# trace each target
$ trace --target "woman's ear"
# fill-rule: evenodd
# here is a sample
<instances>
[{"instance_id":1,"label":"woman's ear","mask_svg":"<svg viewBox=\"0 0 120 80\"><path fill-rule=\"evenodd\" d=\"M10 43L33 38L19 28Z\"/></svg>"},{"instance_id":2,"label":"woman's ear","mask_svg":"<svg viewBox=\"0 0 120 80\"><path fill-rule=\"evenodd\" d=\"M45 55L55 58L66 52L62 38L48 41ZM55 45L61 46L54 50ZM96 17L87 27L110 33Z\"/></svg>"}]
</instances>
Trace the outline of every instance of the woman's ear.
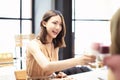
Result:
<instances>
[{"instance_id":1,"label":"woman's ear","mask_svg":"<svg viewBox=\"0 0 120 80\"><path fill-rule=\"evenodd\" d=\"M44 21L42 21L42 24L45 28L46 26L46 22Z\"/></svg>"}]
</instances>

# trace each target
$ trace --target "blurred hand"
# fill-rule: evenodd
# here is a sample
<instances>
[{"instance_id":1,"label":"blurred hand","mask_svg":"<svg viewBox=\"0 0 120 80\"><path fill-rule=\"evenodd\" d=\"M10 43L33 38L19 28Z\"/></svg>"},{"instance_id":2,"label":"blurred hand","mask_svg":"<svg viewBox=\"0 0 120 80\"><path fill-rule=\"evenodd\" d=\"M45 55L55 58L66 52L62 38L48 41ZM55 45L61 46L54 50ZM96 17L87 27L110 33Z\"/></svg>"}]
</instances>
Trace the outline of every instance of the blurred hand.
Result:
<instances>
[{"instance_id":1,"label":"blurred hand","mask_svg":"<svg viewBox=\"0 0 120 80\"><path fill-rule=\"evenodd\" d=\"M59 72L56 76L56 78L51 80L76 80L74 78L67 76L68 75L63 72Z\"/></svg>"},{"instance_id":2,"label":"blurred hand","mask_svg":"<svg viewBox=\"0 0 120 80\"><path fill-rule=\"evenodd\" d=\"M120 80L120 55L114 55L110 56L106 56L103 61L103 63L109 67L112 71L115 76L116 80Z\"/></svg>"},{"instance_id":3,"label":"blurred hand","mask_svg":"<svg viewBox=\"0 0 120 80\"><path fill-rule=\"evenodd\" d=\"M56 76L56 78L63 78L68 77L66 76L68 75L63 72L59 72Z\"/></svg>"},{"instance_id":4,"label":"blurred hand","mask_svg":"<svg viewBox=\"0 0 120 80\"><path fill-rule=\"evenodd\" d=\"M95 62L96 58L96 56L94 55L88 55L86 54L84 55L79 58L80 60L80 65L89 65L87 64L91 63Z\"/></svg>"}]
</instances>

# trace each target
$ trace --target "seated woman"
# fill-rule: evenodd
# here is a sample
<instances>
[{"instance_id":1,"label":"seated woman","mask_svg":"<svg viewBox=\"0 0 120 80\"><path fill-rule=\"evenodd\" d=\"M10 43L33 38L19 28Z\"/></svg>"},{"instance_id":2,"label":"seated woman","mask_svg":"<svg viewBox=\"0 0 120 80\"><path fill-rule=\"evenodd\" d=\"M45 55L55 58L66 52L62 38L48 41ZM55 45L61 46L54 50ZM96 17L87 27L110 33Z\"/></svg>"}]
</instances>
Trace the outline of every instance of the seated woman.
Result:
<instances>
[{"instance_id":1,"label":"seated woman","mask_svg":"<svg viewBox=\"0 0 120 80\"><path fill-rule=\"evenodd\" d=\"M95 61L96 57L92 55L85 55L75 58L74 58L63 60L58 61L58 54L59 48L67 46L65 44L64 38L66 33L66 28L63 15L58 11L56 10L49 10L49 11L45 13L40 24L41 27L40 32L36 38L31 41L30 42L27 47L26 50L26 57L27 71L27 75L29 79L34 80L48 80L53 78L58 77L55 73L57 71L59 71L73 67L77 65L86 65L90 63ZM61 77L66 77L66 75L65 74L60 72L61 76L60 74Z\"/></svg>"}]
</instances>

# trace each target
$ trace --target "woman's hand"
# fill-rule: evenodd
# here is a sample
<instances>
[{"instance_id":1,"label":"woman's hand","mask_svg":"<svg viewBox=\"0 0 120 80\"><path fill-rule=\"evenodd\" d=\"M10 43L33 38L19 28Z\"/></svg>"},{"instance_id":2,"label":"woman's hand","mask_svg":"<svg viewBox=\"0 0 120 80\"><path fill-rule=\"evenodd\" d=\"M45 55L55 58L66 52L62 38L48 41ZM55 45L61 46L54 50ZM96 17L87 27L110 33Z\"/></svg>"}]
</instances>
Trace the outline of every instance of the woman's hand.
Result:
<instances>
[{"instance_id":1,"label":"woman's hand","mask_svg":"<svg viewBox=\"0 0 120 80\"><path fill-rule=\"evenodd\" d=\"M85 55L87 54L83 55L84 56L79 57L80 65L89 65L87 64L91 63L95 62L96 58L96 56L94 55Z\"/></svg>"},{"instance_id":2,"label":"woman's hand","mask_svg":"<svg viewBox=\"0 0 120 80\"><path fill-rule=\"evenodd\" d=\"M51 80L55 80L77 80L71 77L67 76L68 75L63 72L59 72L56 77L57 78Z\"/></svg>"},{"instance_id":3,"label":"woman's hand","mask_svg":"<svg viewBox=\"0 0 120 80\"><path fill-rule=\"evenodd\" d=\"M59 72L56 76L56 78L63 78L68 77L66 76L68 75L63 72Z\"/></svg>"}]
</instances>

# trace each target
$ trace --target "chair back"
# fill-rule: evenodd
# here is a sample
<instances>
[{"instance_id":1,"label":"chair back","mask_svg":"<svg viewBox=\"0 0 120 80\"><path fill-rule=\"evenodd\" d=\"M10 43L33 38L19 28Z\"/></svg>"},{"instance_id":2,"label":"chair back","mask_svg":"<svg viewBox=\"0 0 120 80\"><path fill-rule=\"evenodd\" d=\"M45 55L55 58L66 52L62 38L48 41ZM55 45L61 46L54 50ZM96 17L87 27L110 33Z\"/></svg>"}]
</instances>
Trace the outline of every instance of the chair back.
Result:
<instances>
[{"instance_id":1,"label":"chair back","mask_svg":"<svg viewBox=\"0 0 120 80\"><path fill-rule=\"evenodd\" d=\"M17 34L19 35L15 35L15 46L18 47L22 47L24 43L24 41L28 41L31 40L35 38L35 35L33 34L24 35L22 34Z\"/></svg>"},{"instance_id":2,"label":"chair back","mask_svg":"<svg viewBox=\"0 0 120 80\"><path fill-rule=\"evenodd\" d=\"M26 52L26 47L29 41L35 38L35 34L17 34L19 35L15 35L15 53L14 54L16 59L16 63L18 63L19 62L20 64L21 65L17 67L18 71L20 69L25 69L26 66L23 65L26 65L26 61L25 63L26 58L26 54L25 50Z\"/></svg>"},{"instance_id":3,"label":"chair back","mask_svg":"<svg viewBox=\"0 0 120 80\"><path fill-rule=\"evenodd\" d=\"M27 80L26 77L26 70L16 70L15 73L16 80Z\"/></svg>"}]
</instances>

